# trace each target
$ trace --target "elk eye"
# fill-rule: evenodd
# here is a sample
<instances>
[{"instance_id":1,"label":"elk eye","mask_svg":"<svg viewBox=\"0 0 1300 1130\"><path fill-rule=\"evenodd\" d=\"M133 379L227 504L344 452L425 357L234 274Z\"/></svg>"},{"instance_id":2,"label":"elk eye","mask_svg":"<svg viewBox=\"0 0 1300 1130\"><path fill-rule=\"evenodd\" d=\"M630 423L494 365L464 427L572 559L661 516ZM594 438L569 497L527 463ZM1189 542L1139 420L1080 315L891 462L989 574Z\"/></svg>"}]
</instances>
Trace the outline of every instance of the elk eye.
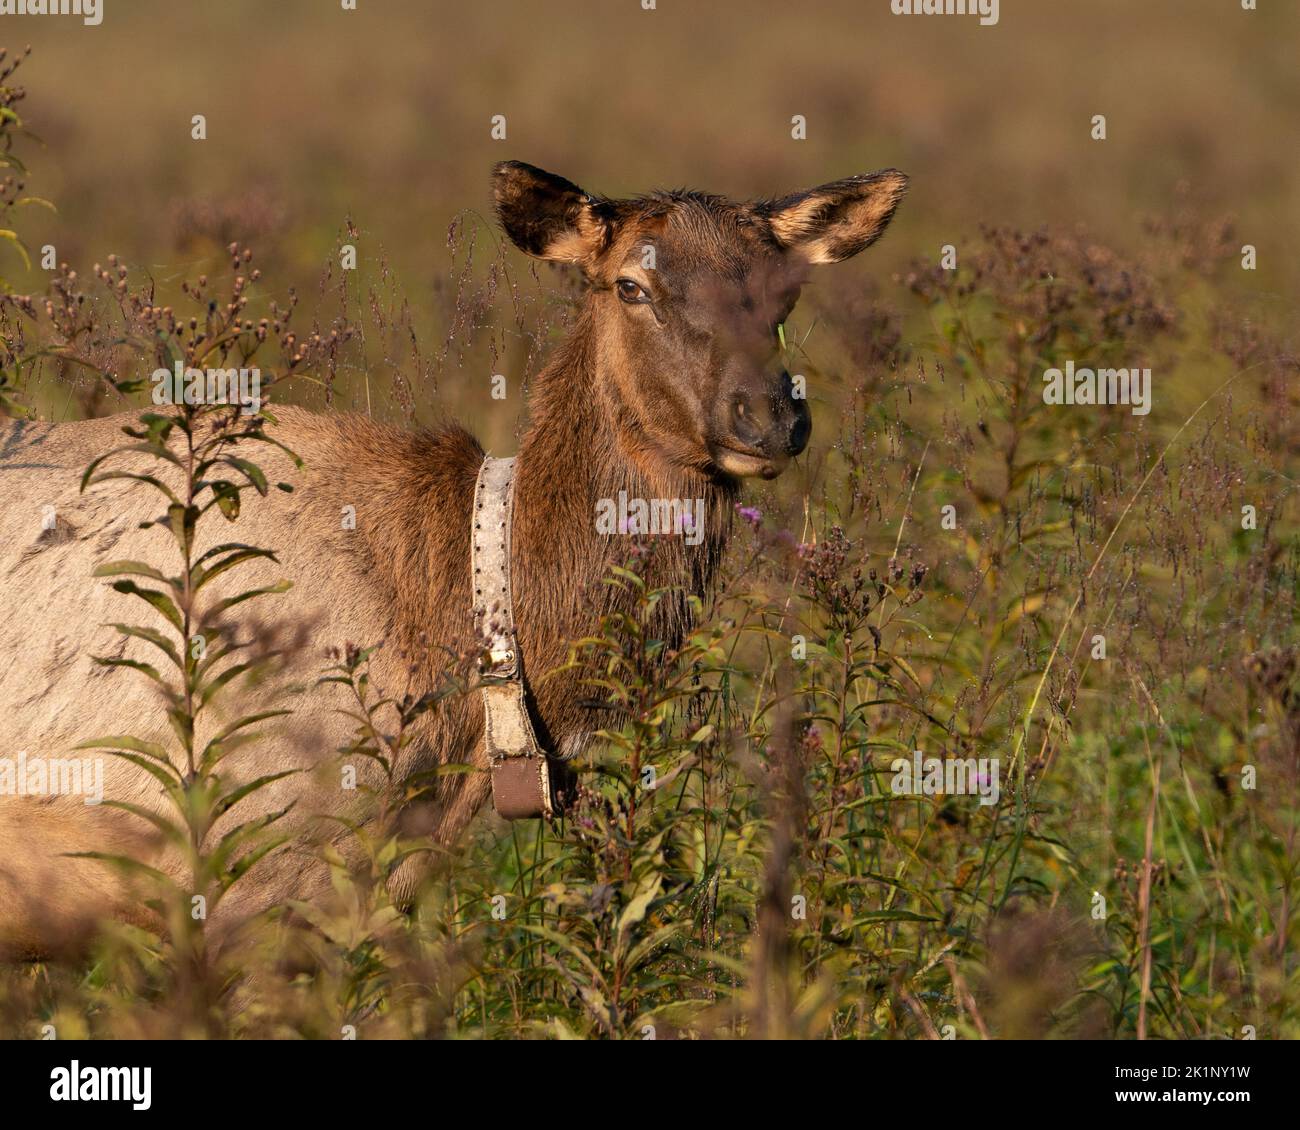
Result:
<instances>
[{"instance_id":1,"label":"elk eye","mask_svg":"<svg viewBox=\"0 0 1300 1130\"><path fill-rule=\"evenodd\" d=\"M619 296L623 301L632 304L649 302L649 298L641 286L633 280L628 278L619 278L616 284Z\"/></svg>"}]
</instances>

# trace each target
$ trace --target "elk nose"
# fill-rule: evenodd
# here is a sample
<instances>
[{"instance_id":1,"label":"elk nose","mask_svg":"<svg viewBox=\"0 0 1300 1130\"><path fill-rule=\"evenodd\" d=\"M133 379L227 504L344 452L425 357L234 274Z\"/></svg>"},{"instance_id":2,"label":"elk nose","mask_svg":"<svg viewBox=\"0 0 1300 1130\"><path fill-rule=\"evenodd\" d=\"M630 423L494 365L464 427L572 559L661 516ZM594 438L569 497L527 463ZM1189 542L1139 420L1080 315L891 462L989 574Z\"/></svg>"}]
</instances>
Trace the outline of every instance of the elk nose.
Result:
<instances>
[{"instance_id":1,"label":"elk nose","mask_svg":"<svg viewBox=\"0 0 1300 1130\"><path fill-rule=\"evenodd\" d=\"M805 399L793 399L795 419L789 433L786 451L792 456L797 456L806 448L811 430L811 415Z\"/></svg>"},{"instance_id":2,"label":"elk nose","mask_svg":"<svg viewBox=\"0 0 1300 1130\"><path fill-rule=\"evenodd\" d=\"M783 372L779 389L752 393L748 390L739 390L732 399L730 428L736 439L750 446L761 449L773 456L782 455L794 456L802 452L807 444L811 428L811 419L806 400L794 397L792 379Z\"/></svg>"},{"instance_id":3,"label":"elk nose","mask_svg":"<svg viewBox=\"0 0 1300 1130\"><path fill-rule=\"evenodd\" d=\"M733 398L731 413L731 429L736 438L742 442L755 447L759 446L769 430L769 422L761 418L762 414L756 406L755 401L748 393L742 391ZM763 398L759 398L760 405Z\"/></svg>"}]
</instances>

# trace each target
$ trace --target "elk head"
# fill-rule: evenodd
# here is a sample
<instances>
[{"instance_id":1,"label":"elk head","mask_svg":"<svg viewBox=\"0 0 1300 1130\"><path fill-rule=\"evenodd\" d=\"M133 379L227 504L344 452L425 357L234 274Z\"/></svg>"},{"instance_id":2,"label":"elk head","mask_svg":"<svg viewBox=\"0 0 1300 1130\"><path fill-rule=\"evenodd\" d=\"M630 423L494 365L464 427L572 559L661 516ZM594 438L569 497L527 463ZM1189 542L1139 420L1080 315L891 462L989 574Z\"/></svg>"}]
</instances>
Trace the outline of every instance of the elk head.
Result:
<instances>
[{"instance_id":1,"label":"elk head","mask_svg":"<svg viewBox=\"0 0 1300 1130\"><path fill-rule=\"evenodd\" d=\"M622 201L592 196L565 179L523 163L501 162L494 171L496 213L509 237L521 250L543 260L578 264L591 286L588 308L594 340L594 393L603 403L627 456L647 471L688 468L712 477L776 476L807 445L811 424L806 398L798 397L783 363L777 329L792 311L810 266L846 260L872 243L887 226L906 189L907 177L893 170L846 178L776 200L744 203L692 192L664 192Z\"/></svg>"}]
</instances>

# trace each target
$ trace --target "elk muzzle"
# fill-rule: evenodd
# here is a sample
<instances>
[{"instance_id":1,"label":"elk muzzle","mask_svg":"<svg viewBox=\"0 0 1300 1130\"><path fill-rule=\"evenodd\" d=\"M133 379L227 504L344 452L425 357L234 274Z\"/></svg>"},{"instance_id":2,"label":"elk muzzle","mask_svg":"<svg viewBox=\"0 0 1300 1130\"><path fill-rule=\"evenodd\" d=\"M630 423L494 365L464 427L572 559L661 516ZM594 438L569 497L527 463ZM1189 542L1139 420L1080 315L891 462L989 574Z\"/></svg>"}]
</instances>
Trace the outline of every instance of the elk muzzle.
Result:
<instances>
[{"instance_id":1,"label":"elk muzzle","mask_svg":"<svg viewBox=\"0 0 1300 1130\"><path fill-rule=\"evenodd\" d=\"M794 397L791 376L783 370L778 374L763 380L738 383L729 389L721 403L721 416L710 444L710 453L717 466L728 474L740 477L759 476L769 480L780 474L791 458L805 450L811 430L811 418L806 399Z\"/></svg>"}]
</instances>

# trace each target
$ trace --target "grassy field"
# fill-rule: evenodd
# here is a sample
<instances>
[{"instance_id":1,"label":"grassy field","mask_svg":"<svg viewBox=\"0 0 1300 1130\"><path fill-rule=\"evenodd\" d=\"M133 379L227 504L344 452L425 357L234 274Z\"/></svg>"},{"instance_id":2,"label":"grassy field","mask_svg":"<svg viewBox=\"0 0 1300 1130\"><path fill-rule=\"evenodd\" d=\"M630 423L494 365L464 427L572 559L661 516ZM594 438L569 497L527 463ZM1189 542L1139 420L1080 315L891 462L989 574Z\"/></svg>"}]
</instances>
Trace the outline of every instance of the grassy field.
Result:
<instances>
[{"instance_id":1,"label":"grassy field","mask_svg":"<svg viewBox=\"0 0 1300 1130\"><path fill-rule=\"evenodd\" d=\"M0 411L62 420L144 404L104 378L127 376L121 343L149 320L127 295L203 316L182 282L228 286L232 241L254 249L253 319L298 295L296 343L270 335L283 399L418 424L454 415L502 454L526 421L526 378L564 332L579 286L507 249L488 221L488 172L494 160L523 158L611 196L678 184L752 198L892 165L909 172L913 188L881 245L818 278L786 327L792 365L808 376L814 423L811 449L775 484L750 489L721 582L687 647L666 655L636 618L607 622L574 656L630 718L583 762L583 797L571 819L547 831L485 817L436 871L410 915L393 910L382 880L407 844L369 843L369 868L338 867L335 903L258 926L217 960L194 939L111 925L87 964L0 968L0 1035L181 1036L367 1037L1294 1038L1300 1034L1298 587L1300 392L1294 318L1300 275L1297 13L1203 0L1002 5L1001 22L890 16L887 2L659 4L410 4L227 3L214 10L111 0L99 29L50 21L0 33L34 51L3 84L3 138L25 169L3 188L5 301ZM1045 404L1043 372L1068 363L1152 369L1150 413ZM897 794L894 761L923 755L984 759L997 796ZM617 579L652 605L634 562ZM493 401L492 372L525 394ZM357 272L339 270L342 245L358 248ZM807 116L807 141L790 138L792 115ZM207 140L191 140L192 115L206 115ZM490 137L492 115L507 116L507 140ZM67 269L41 269L46 244Z\"/></svg>"}]
</instances>

